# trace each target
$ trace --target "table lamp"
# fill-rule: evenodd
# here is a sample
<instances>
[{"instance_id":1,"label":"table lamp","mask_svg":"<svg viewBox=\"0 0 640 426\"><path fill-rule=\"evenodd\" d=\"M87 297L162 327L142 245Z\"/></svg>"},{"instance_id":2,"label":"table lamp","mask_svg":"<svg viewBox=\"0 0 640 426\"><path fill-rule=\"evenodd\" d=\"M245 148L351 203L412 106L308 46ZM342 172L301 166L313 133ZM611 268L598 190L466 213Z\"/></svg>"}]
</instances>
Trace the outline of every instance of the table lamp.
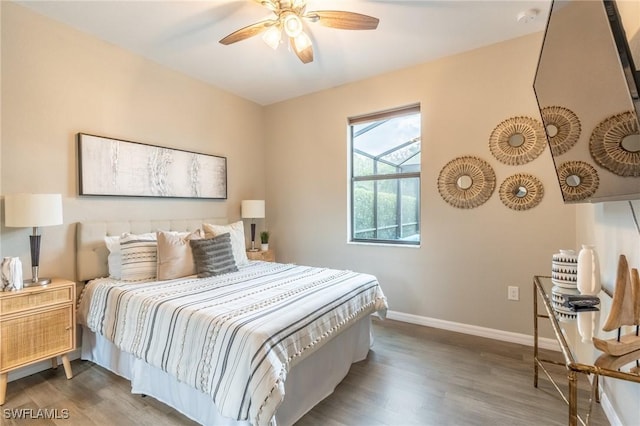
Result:
<instances>
[{"instance_id":1,"label":"table lamp","mask_svg":"<svg viewBox=\"0 0 640 426\"><path fill-rule=\"evenodd\" d=\"M241 214L242 218L252 219L251 228L251 249L248 251L259 251L255 246L255 232L256 226L253 219L261 218L265 217L265 200L243 200L241 203Z\"/></svg>"},{"instance_id":2,"label":"table lamp","mask_svg":"<svg viewBox=\"0 0 640 426\"><path fill-rule=\"evenodd\" d=\"M32 285L45 285L52 281L48 278L40 278L38 273L39 271L39 258L41 238L39 231L39 227L59 225L63 223L61 194L36 194L25 193L21 194L11 194L5 196L5 227L33 227L33 233L30 237L30 250L32 270L32 279L25 281L25 286Z\"/></svg>"}]
</instances>

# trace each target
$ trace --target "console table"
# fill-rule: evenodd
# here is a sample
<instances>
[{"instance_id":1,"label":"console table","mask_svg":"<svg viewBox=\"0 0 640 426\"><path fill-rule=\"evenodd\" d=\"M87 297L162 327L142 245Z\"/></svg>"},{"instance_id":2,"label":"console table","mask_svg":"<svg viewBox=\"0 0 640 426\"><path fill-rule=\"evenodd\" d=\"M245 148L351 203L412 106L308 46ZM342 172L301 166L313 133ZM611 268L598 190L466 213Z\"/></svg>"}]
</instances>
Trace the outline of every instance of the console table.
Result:
<instances>
[{"instance_id":1,"label":"console table","mask_svg":"<svg viewBox=\"0 0 640 426\"><path fill-rule=\"evenodd\" d=\"M569 412L568 425L575 426L579 422L585 426L588 422L588 413L586 419L582 419L578 414L577 387L578 374L594 375L592 384L596 401L599 402L598 385L598 377L603 376L640 383L640 373L636 360L640 359L640 350L620 357L612 357L602 353L594 347L590 339L581 339L577 323L581 318L571 319L555 310L552 300L552 294L553 284L550 277L544 276L534 276L533 285L534 341L534 387L538 386L539 369L544 372L563 399L569 406ZM564 362L559 362L540 358L538 342L539 336L539 318L547 318L552 326L554 334L560 346ZM564 393L545 368L544 363L549 364L563 365L567 368L568 388L568 398ZM598 335L606 318L606 312L600 312L599 319L594 322L593 335ZM602 301L604 297L610 297L608 293L602 292L599 296ZM579 312L576 316L586 314L591 316L592 312ZM541 311L540 305L545 308Z\"/></svg>"}]
</instances>

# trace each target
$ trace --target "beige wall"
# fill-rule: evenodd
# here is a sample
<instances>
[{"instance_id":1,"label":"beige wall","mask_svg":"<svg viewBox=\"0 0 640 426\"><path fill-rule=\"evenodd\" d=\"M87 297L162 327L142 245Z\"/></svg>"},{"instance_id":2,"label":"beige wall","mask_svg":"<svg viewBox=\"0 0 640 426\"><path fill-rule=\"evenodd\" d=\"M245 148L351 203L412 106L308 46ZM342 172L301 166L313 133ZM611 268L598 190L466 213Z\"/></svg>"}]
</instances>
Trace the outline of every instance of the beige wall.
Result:
<instances>
[{"instance_id":1,"label":"beige wall","mask_svg":"<svg viewBox=\"0 0 640 426\"><path fill-rule=\"evenodd\" d=\"M279 260L322 266L351 269L376 275L382 284L392 310L415 315L521 333L531 334L532 275L550 273L551 256L560 248L572 248L575 242L575 208L563 204L548 148L533 162L520 166L504 166L492 156L488 147L489 136L495 126L507 118L519 115L540 118L532 86L542 35L537 34L269 106L265 116L266 136L268 221ZM423 119L422 182L422 244L420 248L368 246L347 244L347 117L415 103L421 103ZM544 183L545 195L540 205L528 211L518 212L505 207L495 192L486 204L471 210L456 209L444 202L437 191L436 182L441 168L450 160L461 155L475 155L488 161L496 171L497 187L506 177L519 172L533 173ZM520 286L520 302L507 301L507 285Z\"/></svg>"},{"instance_id":2,"label":"beige wall","mask_svg":"<svg viewBox=\"0 0 640 426\"><path fill-rule=\"evenodd\" d=\"M624 27L636 69L640 71L640 1L636 0L617 0L616 3L618 10L623 22Z\"/></svg>"},{"instance_id":3,"label":"beige wall","mask_svg":"<svg viewBox=\"0 0 640 426\"><path fill-rule=\"evenodd\" d=\"M240 201L244 198L263 198L265 190L262 127L263 110L260 106L175 72L41 16L12 2L2 2L2 149L1 182L2 194L21 192L50 192L63 194L64 226L43 228L43 245L41 255L41 275L74 277L74 223L82 220L168 218L190 218L220 216L238 219ZM224 156L228 162L228 200L171 200L138 198L78 197L75 134L82 132ZM2 255L21 256L26 276L30 276L28 242L29 229L2 228Z\"/></svg>"},{"instance_id":4,"label":"beige wall","mask_svg":"<svg viewBox=\"0 0 640 426\"><path fill-rule=\"evenodd\" d=\"M2 152L2 103L0 100L0 170L1 172ZM0 95L2 92L2 45L0 41ZM0 40L1 40L3 32L2 19L2 7L0 4ZM0 223L4 224L4 214L3 210L0 210ZM2 253L2 239L0 234L0 253ZM0 188L2 188L2 175L0 171Z\"/></svg>"}]
</instances>

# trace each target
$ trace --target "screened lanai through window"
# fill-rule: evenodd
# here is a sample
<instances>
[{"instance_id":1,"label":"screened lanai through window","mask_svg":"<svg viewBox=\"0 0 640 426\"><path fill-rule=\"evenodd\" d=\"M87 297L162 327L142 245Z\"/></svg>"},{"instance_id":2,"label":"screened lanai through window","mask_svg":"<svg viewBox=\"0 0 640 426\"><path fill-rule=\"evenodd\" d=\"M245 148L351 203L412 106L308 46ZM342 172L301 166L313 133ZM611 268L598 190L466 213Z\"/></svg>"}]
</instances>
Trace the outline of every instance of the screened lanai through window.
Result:
<instances>
[{"instance_id":1,"label":"screened lanai through window","mask_svg":"<svg viewBox=\"0 0 640 426\"><path fill-rule=\"evenodd\" d=\"M383 242L403 244L420 244L420 197L421 119L419 105L407 108L350 119L351 187L351 241L372 242Z\"/></svg>"}]
</instances>

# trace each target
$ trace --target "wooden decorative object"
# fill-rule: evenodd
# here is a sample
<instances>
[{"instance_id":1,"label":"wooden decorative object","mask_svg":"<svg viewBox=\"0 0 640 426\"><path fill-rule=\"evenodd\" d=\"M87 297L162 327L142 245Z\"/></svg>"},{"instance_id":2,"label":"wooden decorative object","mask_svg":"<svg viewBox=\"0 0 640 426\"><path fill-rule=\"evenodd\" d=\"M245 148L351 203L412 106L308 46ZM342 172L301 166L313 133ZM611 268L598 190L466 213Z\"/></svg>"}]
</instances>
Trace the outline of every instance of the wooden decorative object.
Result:
<instances>
[{"instance_id":1,"label":"wooden decorative object","mask_svg":"<svg viewBox=\"0 0 640 426\"><path fill-rule=\"evenodd\" d=\"M626 326L640 326L640 277L636 268L630 271L625 255L620 255L618 266L616 282L611 310L603 327L603 331L610 331L618 329L618 334L617 338L605 340L593 337L595 347L607 354L614 356L620 356L640 349L640 338L635 331L621 336L621 327Z\"/></svg>"},{"instance_id":2,"label":"wooden decorative object","mask_svg":"<svg viewBox=\"0 0 640 426\"><path fill-rule=\"evenodd\" d=\"M617 175L625 177L640 177L640 150L632 150L625 149L624 143L624 139L630 136L639 134L638 122L634 112L626 112L609 117L601 122L592 133L589 144L590 153L597 164Z\"/></svg>"},{"instance_id":3,"label":"wooden decorative object","mask_svg":"<svg viewBox=\"0 0 640 426\"><path fill-rule=\"evenodd\" d=\"M495 173L489 164L485 161L476 157L470 156L464 156L453 159L442 168L438 178L438 189L443 199L448 203L457 208L472 208L480 206L489 199L495 188L496 182Z\"/></svg>"},{"instance_id":4,"label":"wooden decorative object","mask_svg":"<svg viewBox=\"0 0 640 426\"><path fill-rule=\"evenodd\" d=\"M543 197L544 193L544 189L542 184L538 178L530 174L515 174L504 180L499 189L500 198L504 205L515 210L527 210L532 208L539 204Z\"/></svg>"},{"instance_id":5,"label":"wooden decorative object","mask_svg":"<svg viewBox=\"0 0 640 426\"><path fill-rule=\"evenodd\" d=\"M586 199L592 196L598 188L599 184L599 178L597 172L593 166L585 162L579 161L569 161L561 164L557 169L558 177L562 193L565 201L578 201Z\"/></svg>"},{"instance_id":6,"label":"wooden decorative object","mask_svg":"<svg viewBox=\"0 0 640 426\"><path fill-rule=\"evenodd\" d=\"M640 349L620 356L613 356L605 353L601 355L595 360L594 365L601 368L605 368L611 370L619 370L626 366L626 365L638 360L640 360ZM629 372L637 374L640 367L629 367Z\"/></svg>"},{"instance_id":7,"label":"wooden decorative object","mask_svg":"<svg viewBox=\"0 0 640 426\"><path fill-rule=\"evenodd\" d=\"M492 132L489 139L489 147L493 156L501 162L508 165L519 165L527 163L538 157L543 151L546 145L545 133L542 125L539 121L529 117L512 117L500 123Z\"/></svg>"},{"instance_id":8,"label":"wooden decorative object","mask_svg":"<svg viewBox=\"0 0 640 426\"><path fill-rule=\"evenodd\" d=\"M551 151L553 156L558 156L566 152L574 146L577 142L581 132L581 124L576 114L572 111L566 108L558 106L551 106L542 109L541 112L543 123L545 127L549 142Z\"/></svg>"},{"instance_id":9,"label":"wooden decorative object","mask_svg":"<svg viewBox=\"0 0 640 426\"><path fill-rule=\"evenodd\" d=\"M248 260L256 260L270 262L275 262L275 252L271 249L267 250L253 251L248 251L246 252Z\"/></svg>"}]
</instances>

